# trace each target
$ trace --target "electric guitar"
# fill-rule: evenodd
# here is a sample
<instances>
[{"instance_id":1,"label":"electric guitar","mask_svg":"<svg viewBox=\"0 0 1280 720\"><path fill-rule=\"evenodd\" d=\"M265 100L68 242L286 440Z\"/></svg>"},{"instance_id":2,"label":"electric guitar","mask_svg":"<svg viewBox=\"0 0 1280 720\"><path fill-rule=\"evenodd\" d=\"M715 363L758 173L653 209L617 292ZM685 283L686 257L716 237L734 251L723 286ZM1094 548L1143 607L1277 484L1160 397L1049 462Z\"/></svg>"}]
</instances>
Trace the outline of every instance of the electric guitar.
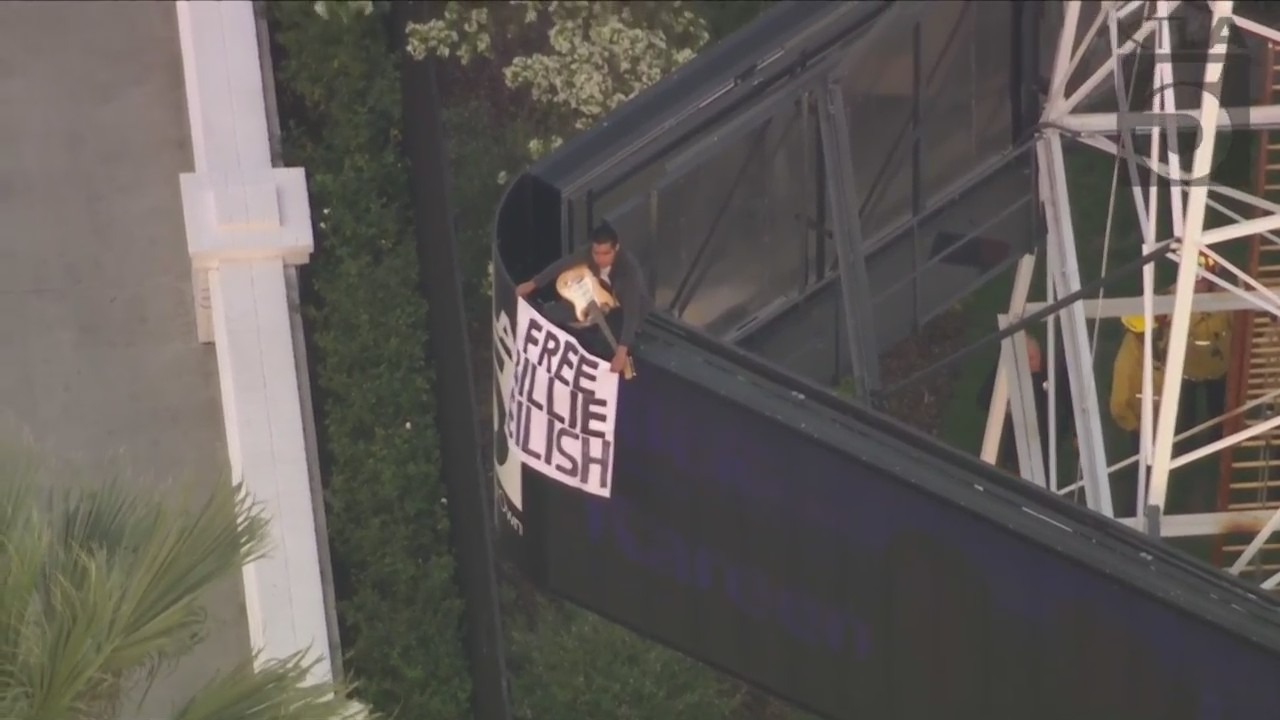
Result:
<instances>
[{"instance_id":1,"label":"electric guitar","mask_svg":"<svg viewBox=\"0 0 1280 720\"><path fill-rule=\"evenodd\" d=\"M584 325L589 321L595 324L602 332L612 348L617 349L618 343L604 317L605 313L620 306L613 295L603 287L587 266L583 264L565 270L557 278L556 289L560 296L573 306L577 321ZM624 379L631 379L635 376L634 361L629 354L622 373Z\"/></svg>"}]
</instances>

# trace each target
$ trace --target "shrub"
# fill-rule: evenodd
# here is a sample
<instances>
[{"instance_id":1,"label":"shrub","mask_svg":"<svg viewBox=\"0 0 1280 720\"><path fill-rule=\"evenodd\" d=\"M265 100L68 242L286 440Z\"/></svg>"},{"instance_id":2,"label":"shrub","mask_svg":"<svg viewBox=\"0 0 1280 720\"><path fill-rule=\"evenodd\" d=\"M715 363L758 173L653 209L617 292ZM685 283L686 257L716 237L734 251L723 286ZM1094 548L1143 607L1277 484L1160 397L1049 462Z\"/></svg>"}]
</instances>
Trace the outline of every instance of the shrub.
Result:
<instances>
[{"instance_id":1,"label":"shrub","mask_svg":"<svg viewBox=\"0 0 1280 720\"><path fill-rule=\"evenodd\" d=\"M582 610L557 603L539 603L537 624L521 624L512 629L513 700L519 717L554 720L561 718L610 718L618 720L713 720L733 717L743 691L721 680L715 671Z\"/></svg>"},{"instance_id":2,"label":"shrub","mask_svg":"<svg viewBox=\"0 0 1280 720\"><path fill-rule=\"evenodd\" d=\"M444 491L439 478L432 371L423 361L426 306L417 293L418 273L408 208L407 177L398 148L401 109L397 68L385 27L371 20L325 21L309 3L270 3L285 129L286 163L306 167L317 236L317 252L306 274L310 288L306 308L328 485L326 499L343 643L362 696L378 709L416 720L456 720L469 714L470 680L460 635L462 606L455 584Z\"/></svg>"}]
</instances>

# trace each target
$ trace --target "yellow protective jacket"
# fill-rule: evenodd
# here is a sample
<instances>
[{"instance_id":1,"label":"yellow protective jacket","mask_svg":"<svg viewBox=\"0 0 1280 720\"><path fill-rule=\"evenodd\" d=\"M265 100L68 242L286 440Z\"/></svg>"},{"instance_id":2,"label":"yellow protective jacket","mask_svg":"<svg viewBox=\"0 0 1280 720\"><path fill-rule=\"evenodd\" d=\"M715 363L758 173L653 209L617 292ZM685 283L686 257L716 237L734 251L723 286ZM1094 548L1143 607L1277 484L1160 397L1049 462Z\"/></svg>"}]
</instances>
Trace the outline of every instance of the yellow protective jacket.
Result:
<instances>
[{"instance_id":1,"label":"yellow protective jacket","mask_svg":"<svg viewBox=\"0 0 1280 720\"><path fill-rule=\"evenodd\" d=\"M1143 336L1130 332L1126 332L1116 356L1114 363L1110 401L1110 410L1114 420L1122 429L1134 433L1139 429L1141 414L1141 398L1143 377ZM1157 365L1152 382L1152 389L1155 402L1153 409L1157 408L1163 380L1163 368ZM1153 347L1153 352L1159 358L1159 347Z\"/></svg>"},{"instance_id":2,"label":"yellow protective jacket","mask_svg":"<svg viewBox=\"0 0 1280 720\"><path fill-rule=\"evenodd\" d=\"M1230 313L1220 312L1218 313L1196 313L1192 315L1183 375L1187 380L1200 381L1223 378L1227 374L1231 348L1232 318Z\"/></svg>"}]
</instances>

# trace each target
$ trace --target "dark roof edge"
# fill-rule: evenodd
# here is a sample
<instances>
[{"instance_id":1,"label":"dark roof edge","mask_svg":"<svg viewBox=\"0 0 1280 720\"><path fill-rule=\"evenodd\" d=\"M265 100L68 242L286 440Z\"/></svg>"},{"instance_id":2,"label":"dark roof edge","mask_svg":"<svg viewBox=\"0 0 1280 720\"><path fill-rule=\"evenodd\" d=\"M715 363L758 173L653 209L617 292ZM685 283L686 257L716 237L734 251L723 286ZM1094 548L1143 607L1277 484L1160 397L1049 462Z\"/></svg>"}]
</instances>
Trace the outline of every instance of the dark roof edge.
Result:
<instances>
[{"instance_id":1,"label":"dark roof edge","mask_svg":"<svg viewBox=\"0 0 1280 720\"><path fill-rule=\"evenodd\" d=\"M887 2L841 2L837 0L802 1L784 0L777 7L706 51L624 104L590 129L568 141L555 152L534 165L529 171L562 188L580 174L608 163L610 157L623 152L640 139L669 124L685 110L707 99L739 77L749 75L761 61L776 55L779 49L794 50L798 40L804 39L816 46L819 39L808 37L816 30L829 29L838 18L837 26L847 26L859 19L874 16Z\"/></svg>"}]
</instances>

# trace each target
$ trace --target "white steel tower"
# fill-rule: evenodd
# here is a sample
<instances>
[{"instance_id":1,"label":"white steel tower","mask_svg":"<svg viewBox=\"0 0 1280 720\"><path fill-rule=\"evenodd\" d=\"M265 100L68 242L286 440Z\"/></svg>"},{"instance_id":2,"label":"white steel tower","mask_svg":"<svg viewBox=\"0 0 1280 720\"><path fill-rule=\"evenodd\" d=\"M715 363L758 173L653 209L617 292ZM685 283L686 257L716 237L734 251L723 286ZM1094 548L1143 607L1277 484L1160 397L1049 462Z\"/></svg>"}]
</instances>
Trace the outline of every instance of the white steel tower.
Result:
<instances>
[{"instance_id":1,"label":"white steel tower","mask_svg":"<svg viewBox=\"0 0 1280 720\"><path fill-rule=\"evenodd\" d=\"M1059 477L1056 442L1043 456L1036 423L1022 421L1031 405L1026 350L1017 333L1004 340L983 450L983 459L994 460L1007 413L1013 412L1021 475L1062 494L1081 492L1088 507L1139 529L1166 537L1214 537L1220 564L1237 574L1248 569L1268 590L1280 584L1280 560L1268 561L1272 533L1280 528L1280 477L1272 495L1268 451L1273 442L1280 451L1280 414L1269 410L1280 395L1280 166L1280 105L1273 104L1273 85L1280 83L1280 30L1249 17L1254 6L1226 1L1195 3L1159 0L1152 2L1065 2L1053 55L1037 146L1038 182L1047 228L1045 252L1027 256L1019 265L1008 311L999 318L1001 328L1044 319L1049 323L1047 363L1065 359L1080 462L1077 477ZM1224 437L1178 455L1176 424L1193 313L1233 310L1235 336L1226 414L1201 426L1222 423ZM1071 153L1105 153L1113 168L1106 237L1101 239L1104 260L1114 243L1142 243L1128 254L1154 260L1142 266L1141 295L1106 297L1107 280L1082 282L1081 252L1094 252L1099 239L1076 236ZM1167 340L1160 348L1144 333L1139 453L1108 456L1104 438L1109 417L1099 386L1111 358L1095 356L1098 326L1141 315L1147 329L1162 324ZM1216 511L1171 515L1166 509L1171 483L1214 483L1218 499ZM1253 181L1233 184L1217 180L1217 163L1227 145L1252 142ZM1223 105L1224 73L1231 63L1244 63L1255 87L1248 102ZM1122 471L1133 477L1136 464L1136 513L1117 518L1111 485ZM1136 237L1112 237L1112 213L1132 213ZM1219 456L1220 473L1190 472L1192 462ZM1030 301L1038 270L1044 272L1043 300ZM1176 278L1171 288L1156 286L1159 265ZM1110 102L1110 111L1091 111Z\"/></svg>"}]
</instances>

